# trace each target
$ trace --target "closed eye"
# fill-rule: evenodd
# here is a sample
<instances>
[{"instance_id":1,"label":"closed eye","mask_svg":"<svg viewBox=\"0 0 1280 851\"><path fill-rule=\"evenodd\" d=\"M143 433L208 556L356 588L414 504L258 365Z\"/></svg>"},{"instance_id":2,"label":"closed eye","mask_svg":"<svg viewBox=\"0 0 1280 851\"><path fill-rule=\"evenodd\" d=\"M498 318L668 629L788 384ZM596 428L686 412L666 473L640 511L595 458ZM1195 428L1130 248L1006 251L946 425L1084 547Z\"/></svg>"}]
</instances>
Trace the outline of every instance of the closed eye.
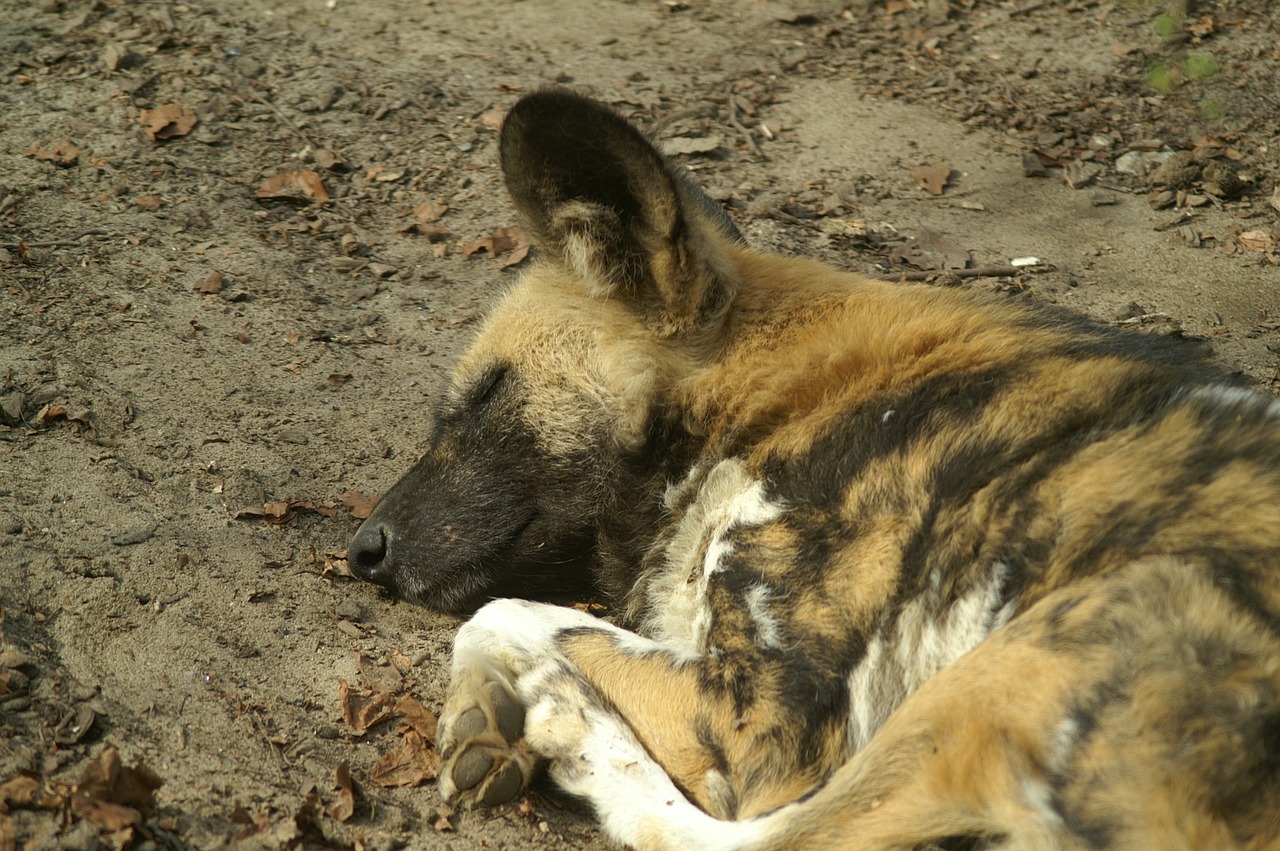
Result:
<instances>
[{"instance_id":1,"label":"closed eye","mask_svg":"<svg viewBox=\"0 0 1280 851\"><path fill-rule=\"evenodd\" d=\"M501 363L490 367L478 378L466 395L468 407L481 407L490 401L496 393L499 387L510 372L509 364Z\"/></svg>"}]
</instances>

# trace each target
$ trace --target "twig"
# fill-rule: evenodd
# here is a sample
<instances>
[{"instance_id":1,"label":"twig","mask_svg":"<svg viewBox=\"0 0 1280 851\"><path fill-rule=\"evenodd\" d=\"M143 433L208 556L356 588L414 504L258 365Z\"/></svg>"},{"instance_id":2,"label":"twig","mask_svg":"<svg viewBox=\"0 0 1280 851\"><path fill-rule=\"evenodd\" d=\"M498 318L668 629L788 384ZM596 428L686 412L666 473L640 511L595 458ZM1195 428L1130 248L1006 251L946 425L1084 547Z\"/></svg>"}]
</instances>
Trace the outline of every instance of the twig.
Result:
<instances>
[{"instance_id":1,"label":"twig","mask_svg":"<svg viewBox=\"0 0 1280 851\"><path fill-rule=\"evenodd\" d=\"M0 243L0 249L13 250L18 250L23 247L32 248L42 248L75 247L81 244L80 240L86 237L92 236L111 237L112 235L109 231L101 230L88 230L72 238L48 241L32 242Z\"/></svg>"},{"instance_id":2,"label":"twig","mask_svg":"<svg viewBox=\"0 0 1280 851\"><path fill-rule=\"evenodd\" d=\"M738 104L735 96L731 90L728 95L729 121L734 128L747 142L762 161L768 161L769 159L753 136L740 122L737 117Z\"/></svg>"},{"instance_id":3,"label":"twig","mask_svg":"<svg viewBox=\"0 0 1280 851\"><path fill-rule=\"evenodd\" d=\"M267 107L297 135L302 139L305 144L313 150L318 150L319 146L291 119L270 101L253 91L250 95L252 100Z\"/></svg>"},{"instance_id":4,"label":"twig","mask_svg":"<svg viewBox=\"0 0 1280 851\"><path fill-rule=\"evenodd\" d=\"M928 281L938 277L949 276L960 278L985 277L1010 277L1026 272L1044 271L1049 269L1048 264L1019 266L1007 265L999 265L949 270L921 271L907 271L867 276L873 279L896 282L903 281L913 282Z\"/></svg>"},{"instance_id":5,"label":"twig","mask_svg":"<svg viewBox=\"0 0 1280 851\"><path fill-rule=\"evenodd\" d=\"M1050 4L1054 0L1038 0L1038 2L1034 2L1026 6L1012 10L1007 14L1011 18L1024 15Z\"/></svg>"}]
</instances>

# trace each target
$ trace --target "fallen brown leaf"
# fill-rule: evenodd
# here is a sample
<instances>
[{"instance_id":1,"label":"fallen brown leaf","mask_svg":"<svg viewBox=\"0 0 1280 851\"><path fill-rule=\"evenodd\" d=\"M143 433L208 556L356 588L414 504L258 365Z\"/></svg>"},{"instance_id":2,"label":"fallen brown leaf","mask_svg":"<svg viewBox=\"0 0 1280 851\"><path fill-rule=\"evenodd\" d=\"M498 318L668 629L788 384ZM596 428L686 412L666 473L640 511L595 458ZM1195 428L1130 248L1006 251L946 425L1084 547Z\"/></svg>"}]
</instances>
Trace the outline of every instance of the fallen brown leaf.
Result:
<instances>
[{"instance_id":1,"label":"fallen brown leaf","mask_svg":"<svg viewBox=\"0 0 1280 851\"><path fill-rule=\"evenodd\" d=\"M436 221L442 217L450 208L447 204L438 199L421 203L415 206L413 212L415 218L419 223L424 224Z\"/></svg>"},{"instance_id":2,"label":"fallen brown leaf","mask_svg":"<svg viewBox=\"0 0 1280 851\"><path fill-rule=\"evenodd\" d=\"M463 256L469 257L479 252L484 251L495 257L512 250L527 245L528 240L523 230L518 227L504 227L496 230L490 235L479 238L473 242L462 246Z\"/></svg>"},{"instance_id":3,"label":"fallen brown leaf","mask_svg":"<svg viewBox=\"0 0 1280 851\"><path fill-rule=\"evenodd\" d=\"M275 200L299 203L324 202L331 199L318 173L308 169L299 169L290 171L283 171L262 182L255 193L258 200Z\"/></svg>"},{"instance_id":4,"label":"fallen brown leaf","mask_svg":"<svg viewBox=\"0 0 1280 851\"><path fill-rule=\"evenodd\" d=\"M1276 249L1276 243L1273 237L1265 231L1255 229L1242 232L1236 236L1236 240L1242 247L1255 252L1268 253Z\"/></svg>"},{"instance_id":5,"label":"fallen brown leaf","mask_svg":"<svg viewBox=\"0 0 1280 851\"><path fill-rule=\"evenodd\" d=\"M526 259L530 250L530 245L526 244L515 247L506 257L497 262L497 269L503 269L517 265Z\"/></svg>"},{"instance_id":6,"label":"fallen brown leaf","mask_svg":"<svg viewBox=\"0 0 1280 851\"><path fill-rule=\"evenodd\" d=\"M369 779L383 787L404 786L417 786L434 780L438 774L439 756L428 744L425 738L412 728L405 728L403 735L403 740L400 746L380 757L369 770Z\"/></svg>"},{"instance_id":7,"label":"fallen brown leaf","mask_svg":"<svg viewBox=\"0 0 1280 851\"><path fill-rule=\"evenodd\" d=\"M101 830L113 836L115 847L123 847L132 837L133 829L140 827L154 810L154 792L164 783L154 772L142 765L132 768L123 765L116 747L108 747L86 768L72 792L70 806L72 814L97 826Z\"/></svg>"},{"instance_id":8,"label":"fallen brown leaf","mask_svg":"<svg viewBox=\"0 0 1280 851\"><path fill-rule=\"evenodd\" d=\"M349 491L342 493L339 497L355 519L367 519L376 507L379 501L379 497L370 497L358 491Z\"/></svg>"},{"instance_id":9,"label":"fallen brown leaf","mask_svg":"<svg viewBox=\"0 0 1280 851\"><path fill-rule=\"evenodd\" d=\"M402 716L402 724L404 728L411 729L428 741L434 743L437 731L438 719L428 708L415 698L410 695L403 695L397 699L394 709L395 713Z\"/></svg>"},{"instance_id":10,"label":"fallen brown leaf","mask_svg":"<svg viewBox=\"0 0 1280 851\"><path fill-rule=\"evenodd\" d=\"M67 417L68 411L67 405L52 403L46 405L38 412L34 418L35 422L45 424L55 419Z\"/></svg>"},{"instance_id":11,"label":"fallen brown leaf","mask_svg":"<svg viewBox=\"0 0 1280 851\"><path fill-rule=\"evenodd\" d=\"M61 139L46 147L38 144L32 144L26 152L28 156L40 161L50 162L58 166L69 167L77 162L80 152L77 146L68 139Z\"/></svg>"},{"instance_id":12,"label":"fallen brown leaf","mask_svg":"<svg viewBox=\"0 0 1280 851\"><path fill-rule=\"evenodd\" d=\"M353 785L351 777L349 764L344 761L338 765L335 771L335 787L337 791L337 800L328 810L329 816L340 822L346 822L353 816L355 806Z\"/></svg>"},{"instance_id":13,"label":"fallen brown leaf","mask_svg":"<svg viewBox=\"0 0 1280 851\"><path fill-rule=\"evenodd\" d=\"M255 815L251 815L242 807L237 806L228 818L233 824L243 825L242 829L233 836L232 843L238 843L254 836L265 833L270 828L270 817L266 811L261 811Z\"/></svg>"},{"instance_id":14,"label":"fallen brown leaf","mask_svg":"<svg viewBox=\"0 0 1280 851\"><path fill-rule=\"evenodd\" d=\"M145 210L152 212L159 210L162 205L162 199L157 196L151 195L143 195L135 198L134 203Z\"/></svg>"},{"instance_id":15,"label":"fallen brown leaf","mask_svg":"<svg viewBox=\"0 0 1280 851\"><path fill-rule=\"evenodd\" d=\"M487 111L480 116L480 121L481 125L488 129L496 132L500 130L505 118L506 110L500 108Z\"/></svg>"},{"instance_id":16,"label":"fallen brown leaf","mask_svg":"<svg viewBox=\"0 0 1280 851\"><path fill-rule=\"evenodd\" d=\"M142 110L139 119L151 141L158 141L187 135L199 121L194 112L176 103L169 103L156 108Z\"/></svg>"},{"instance_id":17,"label":"fallen brown leaf","mask_svg":"<svg viewBox=\"0 0 1280 851\"><path fill-rule=\"evenodd\" d=\"M204 294L215 294L221 292L223 288L223 279L221 273L214 271L196 284L194 288L196 292Z\"/></svg>"},{"instance_id":18,"label":"fallen brown leaf","mask_svg":"<svg viewBox=\"0 0 1280 851\"><path fill-rule=\"evenodd\" d=\"M40 776L30 772L20 772L9 779L0 784L0 814L6 813L15 808L30 807L35 799L35 794L41 786Z\"/></svg>"},{"instance_id":19,"label":"fallen brown leaf","mask_svg":"<svg viewBox=\"0 0 1280 851\"><path fill-rule=\"evenodd\" d=\"M344 720L356 733L361 734L373 726L391 717L395 700L394 696L388 693L354 687L339 679L339 694Z\"/></svg>"},{"instance_id":20,"label":"fallen brown leaf","mask_svg":"<svg viewBox=\"0 0 1280 851\"><path fill-rule=\"evenodd\" d=\"M969 265L970 259L967 251L963 246L945 239L942 235L925 229L919 236L904 243L893 250L890 255L892 259L926 271L958 269L964 269Z\"/></svg>"},{"instance_id":21,"label":"fallen brown leaf","mask_svg":"<svg viewBox=\"0 0 1280 851\"><path fill-rule=\"evenodd\" d=\"M434 243L449 237L449 232L445 228L432 224L443 216L451 208L444 202L438 199L417 204L414 208L413 213L415 221L400 228L399 233L406 234L416 231L427 236L429 241Z\"/></svg>"},{"instance_id":22,"label":"fallen brown leaf","mask_svg":"<svg viewBox=\"0 0 1280 851\"><path fill-rule=\"evenodd\" d=\"M951 166L947 163L941 163L917 168L911 172L912 178L918 186L925 189L933 195L937 196L942 195L953 171Z\"/></svg>"},{"instance_id":23,"label":"fallen brown leaf","mask_svg":"<svg viewBox=\"0 0 1280 851\"><path fill-rule=\"evenodd\" d=\"M723 137L718 134L704 137L674 137L662 140L661 145L663 153L670 155L705 154L713 152L723 145Z\"/></svg>"}]
</instances>

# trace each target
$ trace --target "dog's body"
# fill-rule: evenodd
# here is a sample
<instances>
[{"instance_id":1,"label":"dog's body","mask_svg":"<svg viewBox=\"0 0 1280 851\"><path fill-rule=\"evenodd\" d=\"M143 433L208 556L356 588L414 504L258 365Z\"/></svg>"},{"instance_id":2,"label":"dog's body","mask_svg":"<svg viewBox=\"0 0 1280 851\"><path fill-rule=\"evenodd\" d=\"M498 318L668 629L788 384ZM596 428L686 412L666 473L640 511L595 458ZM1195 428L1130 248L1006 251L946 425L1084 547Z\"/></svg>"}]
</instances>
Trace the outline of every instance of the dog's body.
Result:
<instances>
[{"instance_id":1,"label":"dog's body","mask_svg":"<svg viewBox=\"0 0 1280 851\"><path fill-rule=\"evenodd\" d=\"M638 848L901 848L961 837L1017 848L1280 848L1280 403L1224 383L1189 345L1124 333L963 291L877 283L811 262L753 253L639 133L601 105L552 90L522 99L502 130L503 165L516 203L547 255L497 307L461 365L427 457L392 491L352 544L352 567L413 600L456 611L500 594L543 595L588 577L615 600L627 630L570 609L506 599L487 604L459 633L441 737L445 797L491 804L514 798L543 759L557 783L591 801L612 837Z\"/></svg>"}]
</instances>

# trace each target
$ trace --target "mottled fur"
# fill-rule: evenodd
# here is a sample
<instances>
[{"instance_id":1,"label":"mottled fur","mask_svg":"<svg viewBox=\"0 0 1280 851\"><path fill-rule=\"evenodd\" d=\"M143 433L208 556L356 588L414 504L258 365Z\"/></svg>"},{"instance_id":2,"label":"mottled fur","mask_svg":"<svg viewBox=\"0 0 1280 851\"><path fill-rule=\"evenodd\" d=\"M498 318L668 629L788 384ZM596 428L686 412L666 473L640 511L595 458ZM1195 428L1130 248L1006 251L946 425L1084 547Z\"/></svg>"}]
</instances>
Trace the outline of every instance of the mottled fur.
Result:
<instances>
[{"instance_id":1,"label":"mottled fur","mask_svg":"<svg viewBox=\"0 0 1280 851\"><path fill-rule=\"evenodd\" d=\"M612 597L625 629L565 608L505 599L487 604L459 633L442 732L442 790L449 799L494 804L515 796L541 760L561 786L591 800L610 835L637 848L910 848L924 842L968 841L1009 848L1280 848L1280 403L1228 384L1192 345L1105 329L1071 316L961 290L878 283L806 260L757 253L636 130L602 105L555 89L524 98L502 131L502 161L512 195L545 256L496 307L461 363L427 456L387 497L351 545L356 572L433 607L464 611L498 595L542 596L591 584Z\"/></svg>"}]
</instances>

